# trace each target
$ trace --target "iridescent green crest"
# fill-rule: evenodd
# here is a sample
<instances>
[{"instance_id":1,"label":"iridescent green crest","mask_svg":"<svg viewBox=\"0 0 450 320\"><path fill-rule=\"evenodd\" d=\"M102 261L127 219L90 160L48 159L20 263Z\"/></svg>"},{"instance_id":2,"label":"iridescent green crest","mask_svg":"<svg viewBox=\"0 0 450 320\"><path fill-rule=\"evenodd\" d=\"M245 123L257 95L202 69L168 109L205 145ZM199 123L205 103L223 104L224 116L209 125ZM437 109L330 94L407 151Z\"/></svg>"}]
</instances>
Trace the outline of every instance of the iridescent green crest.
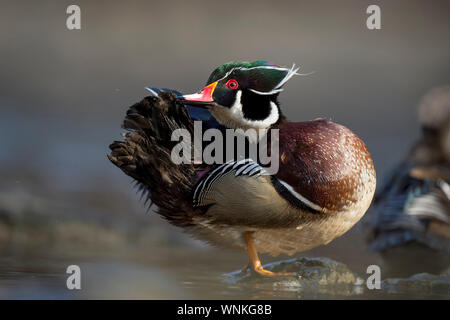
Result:
<instances>
[{"instance_id":1,"label":"iridescent green crest","mask_svg":"<svg viewBox=\"0 0 450 320\"><path fill-rule=\"evenodd\" d=\"M207 82L207 85L219 80L219 85L230 79L234 79L238 81L241 86L262 94L273 94L282 91L281 87L299 70L295 69L295 65L291 68L287 68L275 65L265 61L243 62L232 61L234 62L229 62L215 69L210 76Z\"/></svg>"}]
</instances>

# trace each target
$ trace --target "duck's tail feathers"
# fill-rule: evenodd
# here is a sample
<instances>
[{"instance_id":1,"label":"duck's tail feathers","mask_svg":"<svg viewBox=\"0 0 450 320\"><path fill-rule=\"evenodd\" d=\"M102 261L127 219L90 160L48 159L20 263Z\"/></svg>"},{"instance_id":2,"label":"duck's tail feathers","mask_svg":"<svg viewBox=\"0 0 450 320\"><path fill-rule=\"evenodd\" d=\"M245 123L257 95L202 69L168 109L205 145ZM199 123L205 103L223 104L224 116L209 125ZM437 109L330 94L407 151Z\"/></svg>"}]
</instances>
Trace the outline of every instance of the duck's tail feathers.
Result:
<instances>
[{"instance_id":1,"label":"duck's tail feathers","mask_svg":"<svg viewBox=\"0 0 450 320\"><path fill-rule=\"evenodd\" d=\"M185 164L175 164L171 158L171 150L179 141L171 141L172 132L177 129L186 129L192 136L193 130L193 123L184 106L177 104L175 94L168 92L163 92L158 96L149 96L129 108L122 126L127 132L123 134L125 141L115 141L110 146L111 152L108 157L112 163L118 167L126 174L136 180L139 190L143 192L146 201L157 205L160 214L177 225L189 224L189 214L192 210L192 202L190 198L191 191L195 183L195 172L192 162Z\"/></svg>"}]
</instances>

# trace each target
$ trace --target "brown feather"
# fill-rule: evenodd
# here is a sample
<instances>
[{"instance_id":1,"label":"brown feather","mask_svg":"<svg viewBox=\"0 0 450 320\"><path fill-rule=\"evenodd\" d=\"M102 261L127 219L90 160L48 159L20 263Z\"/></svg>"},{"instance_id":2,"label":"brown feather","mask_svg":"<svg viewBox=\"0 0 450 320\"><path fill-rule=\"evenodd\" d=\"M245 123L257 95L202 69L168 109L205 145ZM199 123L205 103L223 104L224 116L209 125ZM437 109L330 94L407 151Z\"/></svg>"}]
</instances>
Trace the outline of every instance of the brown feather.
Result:
<instances>
[{"instance_id":1,"label":"brown feather","mask_svg":"<svg viewBox=\"0 0 450 320\"><path fill-rule=\"evenodd\" d=\"M375 171L371 157L364 143L348 128L324 119L319 119L314 121L300 122L293 122L283 121L278 127L280 131L280 152L282 165L276 177L290 184L300 194L310 201L323 208L334 211L341 211L358 203L365 192L372 192L375 187Z\"/></svg>"},{"instance_id":2,"label":"brown feather","mask_svg":"<svg viewBox=\"0 0 450 320\"><path fill-rule=\"evenodd\" d=\"M193 133L193 123L186 110L183 106L176 103L176 96L171 93L161 93L159 98L149 96L130 107L124 120L122 127L128 131L124 136L126 141L115 141L110 145L111 153L107 156L113 164L120 168L123 172L136 180L139 188L147 197L146 202L150 200L158 206L158 212L175 225L182 226L191 225L193 210L191 200L191 191L195 181L195 172L192 164L175 165L170 158L172 148L178 142L170 141L173 130L181 128Z\"/></svg>"}]
</instances>

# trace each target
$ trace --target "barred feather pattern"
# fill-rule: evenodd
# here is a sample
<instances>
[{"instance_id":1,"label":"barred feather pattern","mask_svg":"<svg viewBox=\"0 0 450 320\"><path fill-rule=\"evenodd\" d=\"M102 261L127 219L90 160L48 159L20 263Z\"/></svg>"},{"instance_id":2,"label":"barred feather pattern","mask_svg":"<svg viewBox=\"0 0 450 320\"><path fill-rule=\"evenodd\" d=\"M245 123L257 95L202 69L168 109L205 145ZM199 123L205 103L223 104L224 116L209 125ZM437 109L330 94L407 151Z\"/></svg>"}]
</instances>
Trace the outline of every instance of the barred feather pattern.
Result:
<instances>
[{"instance_id":1,"label":"barred feather pattern","mask_svg":"<svg viewBox=\"0 0 450 320\"><path fill-rule=\"evenodd\" d=\"M195 183L195 172L193 164L174 164L171 159L171 150L179 142L171 140L172 132L176 129L186 129L193 135L193 122L183 105L176 103L176 94L169 92L163 92L158 96L150 96L135 104L128 109L122 127L128 131L124 135L125 141L115 141L110 145L111 153L107 156L111 162L136 181L138 187L146 198L146 202L149 200L158 206L158 213L175 225L183 227L191 224L193 212L191 196L191 191Z\"/></svg>"},{"instance_id":2,"label":"barred feather pattern","mask_svg":"<svg viewBox=\"0 0 450 320\"><path fill-rule=\"evenodd\" d=\"M195 188L193 196L193 203L195 207L207 205L203 201L208 192L212 189L215 183L220 180L220 178L228 174L233 171L236 177L245 175L251 177L257 177L263 174L268 174L265 169L256 162L251 159L243 159L239 161L235 161L231 160L223 164L212 170L200 180L198 182Z\"/></svg>"}]
</instances>

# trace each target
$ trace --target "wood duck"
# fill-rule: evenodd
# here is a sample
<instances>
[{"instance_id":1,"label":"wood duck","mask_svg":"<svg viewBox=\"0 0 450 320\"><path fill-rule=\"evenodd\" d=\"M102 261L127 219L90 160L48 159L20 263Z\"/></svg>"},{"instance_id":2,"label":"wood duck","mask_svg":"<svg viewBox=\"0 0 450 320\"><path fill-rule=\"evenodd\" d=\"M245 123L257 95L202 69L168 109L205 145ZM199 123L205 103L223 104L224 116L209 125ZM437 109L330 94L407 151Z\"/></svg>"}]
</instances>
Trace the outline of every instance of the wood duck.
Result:
<instances>
[{"instance_id":1,"label":"wood duck","mask_svg":"<svg viewBox=\"0 0 450 320\"><path fill-rule=\"evenodd\" d=\"M422 100L419 107L419 119L422 129L422 137L414 146L402 162L393 169L384 186L380 189L375 198L374 204L370 211L369 232L369 248L375 251L385 252L408 244L415 243L450 255L450 110L450 85L432 89Z\"/></svg>"},{"instance_id":2,"label":"wood duck","mask_svg":"<svg viewBox=\"0 0 450 320\"><path fill-rule=\"evenodd\" d=\"M182 227L195 237L216 245L248 249L249 265L259 274L271 276L276 275L262 267L257 253L282 254L290 255L328 243L348 231L364 214L368 208L375 192L376 180L372 159L364 143L350 130L343 126L324 119L302 122L290 122L283 116L278 99L279 95L287 81L297 74L298 69L281 67L262 61L250 62L229 62L215 69L210 76L204 89L192 95L182 95L172 90L147 88L152 94L129 108L122 126L129 131L124 136L126 141L115 141L110 147L112 151L109 158L113 163L137 181L139 188L148 193L147 197L158 206L158 212L173 224ZM202 120L209 127L221 127L237 129L279 129L279 171L274 174L265 174L265 168L255 159L232 160L222 164L210 165L189 163L176 165L171 161L170 154L175 142L170 140L173 130L181 128L193 133L193 120Z\"/></svg>"}]
</instances>

